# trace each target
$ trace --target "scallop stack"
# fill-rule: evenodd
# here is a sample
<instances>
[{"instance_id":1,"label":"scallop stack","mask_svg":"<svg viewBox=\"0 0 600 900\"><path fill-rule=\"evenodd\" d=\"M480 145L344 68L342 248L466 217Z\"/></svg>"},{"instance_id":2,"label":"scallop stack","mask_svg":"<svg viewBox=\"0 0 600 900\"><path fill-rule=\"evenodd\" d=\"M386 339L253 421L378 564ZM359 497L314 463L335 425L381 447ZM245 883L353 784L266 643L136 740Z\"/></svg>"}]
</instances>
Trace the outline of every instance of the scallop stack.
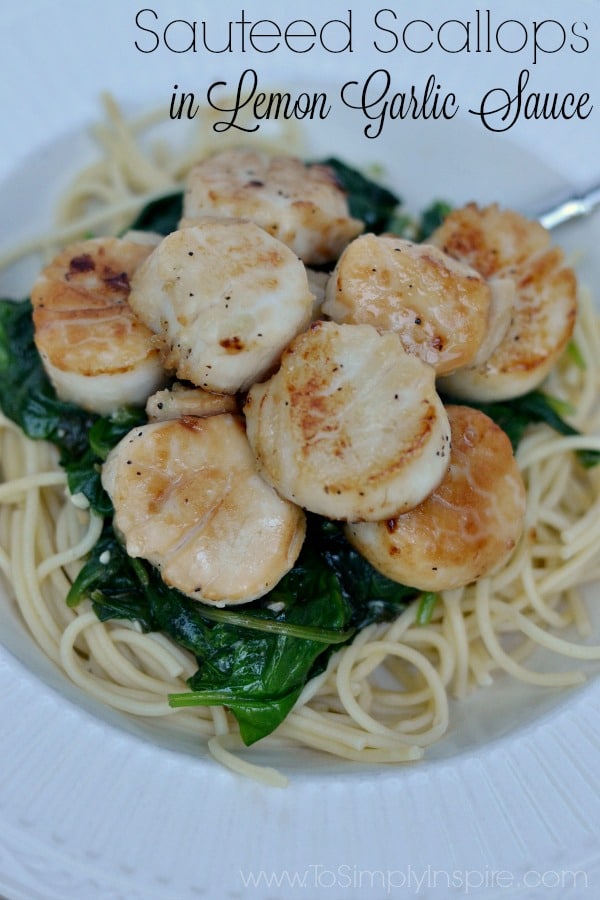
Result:
<instances>
[{"instance_id":1,"label":"scallop stack","mask_svg":"<svg viewBox=\"0 0 600 900\"><path fill-rule=\"evenodd\" d=\"M102 278L98 245L68 249L43 272L33 294L37 344L57 389L103 414L125 402L146 402L150 422L125 437L107 457L102 479L115 508L114 524L130 555L144 557L158 568L164 581L201 602L217 605L245 603L264 595L293 567L304 541L307 511L343 522L348 540L386 577L421 590L436 591L463 586L503 566L519 541L525 513L525 489L507 435L469 402L513 398L542 383L571 336L576 313L576 279L544 229L511 211L471 204L452 213L426 243L414 243L393 234L370 235L349 211L348 198L330 168L252 150L228 150L198 164L189 174L180 228L135 253L125 247L122 270L111 243L111 278ZM82 361L95 351L66 354L75 320L84 316L104 323L99 337L90 327L82 338L103 347L103 369L85 369ZM153 376L139 379L134 401L117 381L122 348L130 345L135 322L137 358ZM120 338L114 312L116 287L124 329ZM439 390L455 399L444 405Z\"/></svg>"}]
</instances>

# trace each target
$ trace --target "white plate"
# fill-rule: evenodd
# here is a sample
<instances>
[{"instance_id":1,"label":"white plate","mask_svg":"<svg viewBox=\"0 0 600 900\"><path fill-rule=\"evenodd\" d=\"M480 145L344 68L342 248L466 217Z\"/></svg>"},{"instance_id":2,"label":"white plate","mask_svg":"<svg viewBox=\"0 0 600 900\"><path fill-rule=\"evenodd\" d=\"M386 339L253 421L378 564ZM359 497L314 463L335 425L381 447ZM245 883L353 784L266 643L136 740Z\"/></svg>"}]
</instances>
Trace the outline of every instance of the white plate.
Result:
<instances>
[{"instance_id":1,"label":"white plate","mask_svg":"<svg viewBox=\"0 0 600 900\"><path fill-rule=\"evenodd\" d=\"M600 819L600 687L595 666L585 687L564 693L523 688L504 679L454 709L451 731L420 765L399 768L351 766L308 752L283 755L255 750L254 757L283 767L292 777L287 791L266 789L219 769L195 743L132 721L85 698L43 658L7 605L0 606L0 890L11 900L102 900L106 898L174 900L311 897L328 898L549 896L582 897L598 883L600 864L596 827ZM90 150L81 127L97 116L97 94L108 87L124 102L169 98L173 82L199 91L213 80L234 80L245 66L255 65L266 78L306 87L307 57L242 55L142 54L134 48L136 4L114 0L97 7L75 1L58 4L37 0L6 14L0 111L15 138L0 151L0 242L3 247L45 223L59 183ZM354 163L383 162L387 179L415 210L431 199L499 201L531 212L573 185L583 186L597 176L598 115L580 123L524 123L503 136L489 134L466 110L490 86L513 83L525 57L433 54L393 57L397 81L410 62L410 82L421 83L434 66L438 79L465 99L462 114L451 122L390 122L376 142L363 137L360 115L337 104L330 117L307 130L313 153L334 152ZM599 91L599 77L590 62L600 18L597 4L584 0L569 5L537 2L527 4L506 1L502 18L589 22L592 50L576 58L566 51L540 61L531 74L547 89ZM312 54L324 90L393 62L375 53L366 38L376 4L366 3L354 15L354 55ZM583 254L580 270L592 286L599 278L600 219L566 229L559 239ZM164 23L177 16L220 22L239 17L240 5L189 2L152 4ZM434 22L474 15L473 7L459 1L442 16L431 1L419 5L419 17ZM1 292L25 292L29 273L19 269L0 284ZM323 3L303 2L301 17L324 22ZM260 15L289 22L279 3L260 3ZM337 4L335 16L347 16L348 4Z\"/></svg>"}]
</instances>

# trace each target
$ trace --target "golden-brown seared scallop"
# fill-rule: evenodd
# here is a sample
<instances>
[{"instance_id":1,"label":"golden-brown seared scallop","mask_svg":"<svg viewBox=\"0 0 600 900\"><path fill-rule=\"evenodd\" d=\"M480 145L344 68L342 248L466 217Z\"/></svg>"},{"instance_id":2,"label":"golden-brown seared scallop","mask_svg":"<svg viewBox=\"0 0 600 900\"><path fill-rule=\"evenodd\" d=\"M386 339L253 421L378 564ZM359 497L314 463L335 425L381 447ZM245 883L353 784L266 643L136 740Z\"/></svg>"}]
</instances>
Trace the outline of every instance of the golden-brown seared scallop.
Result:
<instances>
[{"instance_id":1,"label":"golden-brown seared scallop","mask_svg":"<svg viewBox=\"0 0 600 900\"><path fill-rule=\"evenodd\" d=\"M160 421L192 416L204 417L228 413L234 414L238 412L237 400L233 395L225 394L211 393L200 388L191 388L177 382L169 389L163 389L150 396L146 404L146 412L150 421Z\"/></svg>"},{"instance_id":2,"label":"golden-brown seared scallop","mask_svg":"<svg viewBox=\"0 0 600 900\"><path fill-rule=\"evenodd\" d=\"M464 262L488 279L527 262L531 257L546 250L550 243L549 232L539 224L512 210L500 208L496 203L483 208L474 203L469 203L463 207L452 211L432 234L428 240L454 258Z\"/></svg>"},{"instance_id":3,"label":"golden-brown seared scallop","mask_svg":"<svg viewBox=\"0 0 600 900\"><path fill-rule=\"evenodd\" d=\"M268 373L289 341L310 322L314 299L309 289L305 268L291 250L256 225L248 221L211 219L168 235L138 270L132 282L130 304L136 313L161 339L164 346L165 366L176 371L177 376L209 391L231 393L243 390Z\"/></svg>"},{"instance_id":4,"label":"golden-brown seared scallop","mask_svg":"<svg viewBox=\"0 0 600 900\"><path fill-rule=\"evenodd\" d=\"M268 382L252 386L245 406L248 434L260 470L281 495L316 513L340 520L378 520L415 506L440 482L448 466L450 436L447 417L435 389L433 368L404 350L398 336L392 333L380 334L369 325L344 325L319 321L297 337L283 354L280 369Z\"/></svg>"},{"instance_id":5,"label":"golden-brown seared scallop","mask_svg":"<svg viewBox=\"0 0 600 900\"><path fill-rule=\"evenodd\" d=\"M207 418L188 417L149 424L132 431L111 451L103 467L102 482L115 507L115 528L123 536L129 556L145 558L159 568L163 581L197 600L218 605L244 603L267 593L293 565L306 535L304 511L280 497L259 475L240 418L226 414Z\"/></svg>"},{"instance_id":6,"label":"golden-brown seared scallop","mask_svg":"<svg viewBox=\"0 0 600 900\"><path fill-rule=\"evenodd\" d=\"M419 356L436 369L437 374L445 374L467 364L473 360L484 338L490 301L490 290L484 278L470 267L454 260L434 246L414 243L389 234L379 236L368 234L356 239L344 251L328 283L323 313L339 323L371 324L381 331L393 331L398 334L406 351Z\"/></svg>"},{"instance_id":7,"label":"golden-brown seared scallop","mask_svg":"<svg viewBox=\"0 0 600 900\"><path fill-rule=\"evenodd\" d=\"M377 569L392 580L426 591L436 591L460 587L491 573L506 561L517 544L522 530L525 511L525 489L507 436L494 422L481 412L464 406L448 406L447 411L452 431L452 445L449 470L442 482L420 505L405 514L376 523L362 523L346 526L346 536L355 547Z\"/></svg>"},{"instance_id":8,"label":"golden-brown seared scallop","mask_svg":"<svg viewBox=\"0 0 600 900\"><path fill-rule=\"evenodd\" d=\"M474 203L450 214L430 240L451 256L476 268L485 278L503 281L503 302L511 305L511 321L505 333L486 359L452 373L442 381L443 389L460 398L485 401L506 399L524 394L541 383L555 364L570 339L575 322L577 306L577 286L574 271L565 265L562 250L550 246L550 236L542 226L526 219L513 211L500 209L495 205L480 209Z\"/></svg>"},{"instance_id":9,"label":"golden-brown seared scallop","mask_svg":"<svg viewBox=\"0 0 600 900\"><path fill-rule=\"evenodd\" d=\"M222 152L196 165L190 172L184 199L183 219L197 219L207 215L250 219L291 248L305 263L315 265L335 260L349 241L362 231L364 223L350 216L346 194L329 167L321 165L308 165L293 156L271 156L257 150L235 149Z\"/></svg>"},{"instance_id":10,"label":"golden-brown seared scallop","mask_svg":"<svg viewBox=\"0 0 600 900\"><path fill-rule=\"evenodd\" d=\"M152 333L134 314L128 303L131 280L135 271L151 252L156 242L104 237L75 243L64 249L43 269L35 283L31 294L36 344L45 368L60 398L101 414L109 414L122 405L141 404L165 380L159 352L152 344Z\"/></svg>"}]
</instances>

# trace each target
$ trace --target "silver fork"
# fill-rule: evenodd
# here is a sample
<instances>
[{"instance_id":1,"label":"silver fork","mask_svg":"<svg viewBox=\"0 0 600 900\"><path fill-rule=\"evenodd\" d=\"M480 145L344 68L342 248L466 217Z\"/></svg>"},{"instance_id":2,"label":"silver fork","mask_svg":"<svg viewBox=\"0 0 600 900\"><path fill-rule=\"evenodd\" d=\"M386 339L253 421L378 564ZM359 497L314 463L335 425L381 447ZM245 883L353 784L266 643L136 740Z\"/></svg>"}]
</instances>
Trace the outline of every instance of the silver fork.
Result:
<instances>
[{"instance_id":1,"label":"silver fork","mask_svg":"<svg viewBox=\"0 0 600 900\"><path fill-rule=\"evenodd\" d=\"M571 197L562 201L556 205L540 214L536 218L546 229L553 229L571 220L590 215L600 206L600 185L596 185L581 196Z\"/></svg>"}]
</instances>

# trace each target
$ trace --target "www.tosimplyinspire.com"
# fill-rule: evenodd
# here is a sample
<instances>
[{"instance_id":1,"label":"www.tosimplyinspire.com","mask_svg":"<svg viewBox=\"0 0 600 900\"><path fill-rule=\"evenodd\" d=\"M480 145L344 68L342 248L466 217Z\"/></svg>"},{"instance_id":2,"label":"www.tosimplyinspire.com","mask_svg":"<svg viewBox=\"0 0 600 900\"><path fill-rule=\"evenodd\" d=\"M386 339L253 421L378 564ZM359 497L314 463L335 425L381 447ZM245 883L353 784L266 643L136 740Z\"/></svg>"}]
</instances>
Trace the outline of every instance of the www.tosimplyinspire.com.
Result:
<instances>
[{"instance_id":1,"label":"www.tosimplyinspire.com","mask_svg":"<svg viewBox=\"0 0 600 900\"><path fill-rule=\"evenodd\" d=\"M409 866L402 870L364 869L354 865L340 865L335 867L319 864L310 864L304 870L242 871L238 872L244 889L279 889L304 891L328 889L347 892L370 889L379 891L379 895L393 896L394 892L401 890L412 893L417 897L424 891L440 890L442 896L449 890L462 893L466 896L481 889L509 890L519 888L558 890L578 889L578 895L590 887L588 874L583 870L531 870L519 875L509 870L484 868L480 869L446 870L428 866L419 870Z\"/></svg>"}]
</instances>

